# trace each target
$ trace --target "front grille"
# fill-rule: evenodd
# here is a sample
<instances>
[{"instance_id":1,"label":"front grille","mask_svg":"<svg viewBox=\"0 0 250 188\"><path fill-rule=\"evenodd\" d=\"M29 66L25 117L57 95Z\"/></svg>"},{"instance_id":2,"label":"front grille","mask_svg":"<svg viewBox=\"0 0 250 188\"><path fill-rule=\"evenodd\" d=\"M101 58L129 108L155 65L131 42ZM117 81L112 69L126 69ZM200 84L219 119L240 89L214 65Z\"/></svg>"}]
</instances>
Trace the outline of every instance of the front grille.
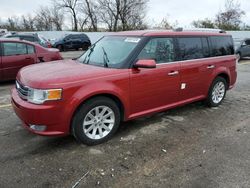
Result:
<instances>
[{"instance_id":1,"label":"front grille","mask_svg":"<svg viewBox=\"0 0 250 188\"><path fill-rule=\"evenodd\" d=\"M16 88L19 95L22 99L27 100L28 94L28 89L29 91L28 87L24 86L17 81L16 82Z\"/></svg>"}]
</instances>

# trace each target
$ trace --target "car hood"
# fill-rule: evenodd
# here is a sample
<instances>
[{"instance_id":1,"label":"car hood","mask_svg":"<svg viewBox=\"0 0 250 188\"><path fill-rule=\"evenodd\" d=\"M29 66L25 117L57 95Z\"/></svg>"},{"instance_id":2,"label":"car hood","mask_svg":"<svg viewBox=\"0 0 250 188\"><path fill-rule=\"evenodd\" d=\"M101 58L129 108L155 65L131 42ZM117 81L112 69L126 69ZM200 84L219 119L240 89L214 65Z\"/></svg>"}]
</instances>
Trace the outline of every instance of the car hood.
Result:
<instances>
[{"instance_id":1,"label":"car hood","mask_svg":"<svg viewBox=\"0 0 250 188\"><path fill-rule=\"evenodd\" d=\"M54 88L69 84L74 85L72 84L82 83L83 81L96 79L102 77L108 76L112 76L117 73L118 74L123 71L120 69L113 69L95 66L83 64L73 60L63 60L61 61L57 61L45 63L38 64L25 67L20 70L17 76L17 80L21 82L23 85L28 86L34 88L42 88L40 89L49 88Z\"/></svg>"}]
</instances>

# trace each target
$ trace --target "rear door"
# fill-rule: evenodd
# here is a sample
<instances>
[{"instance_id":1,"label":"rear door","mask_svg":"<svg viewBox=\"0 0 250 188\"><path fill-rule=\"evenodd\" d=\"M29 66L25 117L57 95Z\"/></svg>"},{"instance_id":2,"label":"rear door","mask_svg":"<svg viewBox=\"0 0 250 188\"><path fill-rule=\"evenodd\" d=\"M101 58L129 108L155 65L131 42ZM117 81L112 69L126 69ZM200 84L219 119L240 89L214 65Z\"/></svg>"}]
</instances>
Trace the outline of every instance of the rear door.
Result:
<instances>
[{"instance_id":1,"label":"rear door","mask_svg":"<svg viewBox=\"0 0 250 188\"><path fill-rule=\"evenodd\" d=\"M207 89L209 84L209 80L213 72L214 64L207 58L210 54L208 44L208 39L205 37L181 37L177 39L178 43L178 59L180 60L181 68L180 72L181 76L181 100L193 100L196 98L205 97Z\"/></svg>"},{"instance_id":2,"label":"rear door","mask_svg":"<svg viewBox=\"0 0 250 188\"><path fill-rule=\"evenodd\" d=\"M153 69L131 69L131 94L130 92L131 100L131 112L132 116L138 116L144 113L149 113L152 111L156 111L165 108L169 105L173 104L179 101L180 81L180 63L175 62L174 45L174 38L153 38L148 42L139 55L137 59L152 59L156 60L157 66Z\"/></svg>"},{"instance_id":3,"label":"rear door","mask_svg":"<svg viewBox=\"0 0 250 188\"><path fill-rule=\"evenodd\" d=\"M34 46L30 45L26 45L25 43L11 42L3 42L2 45L3 53L2 60L3 76L5 80L8 80L15 79L17 73L22 67L33 64L36 62L36 56Z\"/></svg>"}]
</instances>

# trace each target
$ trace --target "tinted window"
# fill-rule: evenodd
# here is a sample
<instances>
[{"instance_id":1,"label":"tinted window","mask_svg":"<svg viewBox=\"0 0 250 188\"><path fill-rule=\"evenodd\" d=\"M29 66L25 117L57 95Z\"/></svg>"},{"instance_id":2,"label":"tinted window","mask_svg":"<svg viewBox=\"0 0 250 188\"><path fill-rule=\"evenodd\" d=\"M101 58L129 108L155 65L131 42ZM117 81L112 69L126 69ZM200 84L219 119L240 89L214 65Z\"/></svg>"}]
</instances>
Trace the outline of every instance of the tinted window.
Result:
<instances>
[{"instance_id":1,"label":"tinted window","mask_svg":"<svg viewBox=\"0 0 250 188\"><path fill-rule=\"evenodd\" d=\"M250 40L246 40L245 43L246 45L250 45Z\"/></svg>"},{"instance_id":2,"label":"tinted window","mask_svg":"<svg viewBox=\"0 0 250 188\"><path fill-rule=\"evenodd\" d=\"M173 38L154 38L156 39L151 39L146 45L141 52L138 57L138 59L153 59L158 63L163 63L170 62L174 61L174 42Z\"/></svg>"},{"instance_id":3,"label":"tinted window","mask_svg":"<svg viewBox=\"0 0 250 188\"><path fill-rule=\"evenodd\" d=\"M208 42L208 38L204 37L200 39L203 41L202 42L203 52L204 57L210 57L210 50Z\"/></svg>"},{"instance_id":4,"label":"tinted window","mask_svg":"<svg viewBox=\"0 0 250 188\"><path fill-rule=\"evenodd\" d=\"M34 46L30 45L27 45L27 53L30 54L34 54L35 53L35 49Z\"/></svg>"},{"instance_id":5,"label":"tinted window","mask_svg":"<svg viewBox=\"0 0 250 188\"><path fill-rule=\"evenodd\" d=\"M233 42L231 38L232 37L226 37L222 36L220 37L210 37L211 42L212 54L213 56L217 56L230 55L234 54L234 49Z\"/></svg>"},{"instance_id":6,"label":"tinted window","mask_svg":"<svg viewBox=\"0 0 250 188\"><path fill-rule=\"evenodd\" d=\"M179 59L182 60L187 60L203 58L205 57L204 50L203 52L202 38L188 37L186 38L178 38L179 52ZM206 45L206 44L207 43L203 44Z\"/></svg>"},{"instance_id":7,"label":"tinted window","mask_svg":"<svg viewBox=\"0 0 250 188\"><path fill-rule=\"evenodd\" d=\"M21 43L3 43L3 46L4 56L18 55L27 54L27 52L26 45Z\"/></svg>"}]
</instances>

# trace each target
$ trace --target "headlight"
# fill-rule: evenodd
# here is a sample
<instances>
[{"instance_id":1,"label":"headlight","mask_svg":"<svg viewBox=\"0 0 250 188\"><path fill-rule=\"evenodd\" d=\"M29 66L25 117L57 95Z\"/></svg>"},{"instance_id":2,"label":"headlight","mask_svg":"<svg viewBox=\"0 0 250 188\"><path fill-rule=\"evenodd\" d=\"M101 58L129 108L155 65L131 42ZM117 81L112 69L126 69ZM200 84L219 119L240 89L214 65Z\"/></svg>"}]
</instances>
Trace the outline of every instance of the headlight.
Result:
<instances>
[{"instance_id":1,"label":"headlight","mask_svg":"<svg viewBox=\"0 0 250 188\"><path fill-rule=\"evenodd\" d=\"M45 102L46 101L56 100L60 100L62 97L62 89L53 89L45 90L35 89L29 88L28 93L28 98L27 98L29 102L36 104L41 104Z\"/></svg>"}]
</instances>

